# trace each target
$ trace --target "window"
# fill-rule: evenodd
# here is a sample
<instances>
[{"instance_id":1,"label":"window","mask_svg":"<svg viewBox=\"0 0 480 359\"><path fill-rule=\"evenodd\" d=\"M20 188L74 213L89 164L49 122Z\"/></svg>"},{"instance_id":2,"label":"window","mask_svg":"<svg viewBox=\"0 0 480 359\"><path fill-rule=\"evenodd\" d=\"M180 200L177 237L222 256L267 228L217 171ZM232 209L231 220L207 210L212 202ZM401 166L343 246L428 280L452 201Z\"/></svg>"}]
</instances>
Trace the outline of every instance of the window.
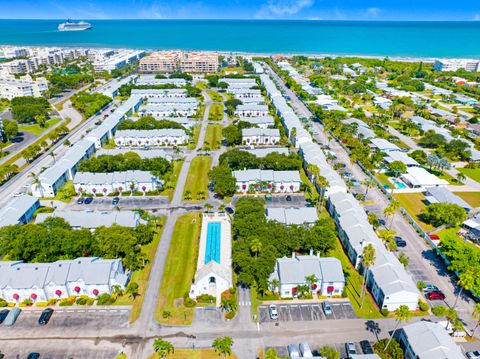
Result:
<instances>
[{"instance_id":1,"label":"window","mask_svg":"<svg viewBox=\"0 0 480 359\"><path fill-rule=\"evenodd\" d=\"M211 284L215 284L216 282L215 276L214 278L213 276L209 278L209 283Z\"/></svg>"}]
</instances>

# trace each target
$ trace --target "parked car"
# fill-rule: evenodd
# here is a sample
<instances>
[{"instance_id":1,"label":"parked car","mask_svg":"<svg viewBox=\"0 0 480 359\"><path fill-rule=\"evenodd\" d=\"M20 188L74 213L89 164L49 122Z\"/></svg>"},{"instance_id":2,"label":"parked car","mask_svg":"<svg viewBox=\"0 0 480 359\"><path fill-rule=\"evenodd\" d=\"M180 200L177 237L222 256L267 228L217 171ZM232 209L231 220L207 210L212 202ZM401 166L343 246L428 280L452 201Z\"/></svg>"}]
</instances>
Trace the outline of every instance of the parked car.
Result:
<instances>
[{"instance_id":1,"label":"parked car","mask_svg":"<svg viewBox=\"0 0 480 359\"><path fill-rule=\"evenodd\" d=\"M120 200L119 197L114 197L112 201L112 205L116 205L118 204Z\"/></svg>"},{"instance_id":2,"label":"parked car","mask_svg":"<svg viewBox=\"0 0 480 359\"><path fill-rule=\"evenodd\" d=\"M344 172L343 175L343 177L348 178L348 179L353 178L353 174L349 172Z\"/></svg>"},{"instance_id":3,"label":"parked car","mask_svg":"<svg viewBox=\"0 0 480 359\"><path fill-rule=\"evenodd\" d=\"M287 348L288 348L289 357L292 359L296 358L300 358L300 355L297 346L294 344L289 344Z\"/></svg>"},{"instance_id":4,"label":"parked car","mask_svg":"<svg viewBox=\"0 0 480 359\"><path fill-rule=\"evenodd\" d=\"M352 185L352 186L356 187L360 187L362 185L355 179L351 179L350 181Z\"/></svg>"},{"instance_id":5,"label":"parked car","mask_svg":"<svg viewBox=\"0 0 480 359\"><path fill-rule=\"evenodd\" d=\"M398 236L396 236L394 237L397 247L405 247L407 246L407 242L405 240Z\"/></svg>"},{"instance_id":6,"label":"parked car","mask_svg":"<svg viewBox=\"0 0 480 359\"><path fill-rule=\"evenodd\" d=\"M76 202L78 204L83 204L85 199L83 197L79 197Z\"/></svg>"},{"instance_id":7,"label":"parked car","mask_svg":"<svg viewBox=\"0 0 480 359\"><path fill-rule=\"evenodd\" d=\"M93 197L86 197L84 201L84 203L88 205L89 204L93 202Z\"/></svg>"},{"instance_id":8,"label":"parked car","mask_svg":"<svg viewBox=\"0 0 480 359\"><path fill-rule=\"evenodd\" d=\"M33 353L29 353L27 357L27 359L38 359L40 358L40 354L36 352L31 352Z\"/></svg>"},{"instance_id":9,"label":"parked car","mask_svg":"<svg viewBox=\"0 0 480 359\"><path fill-rule=\"evenodd\" d=\"M0 311L0 324L3 323L3 322L8 315L9 314L9 310L8 309L4 309Z\"/></svg>"},{"instance_id":10,"label":"parked car","mask_svg":"<svg viewBox=\"0 0 480 359\"><path fill-rule=\"evenodd\" d=\"M270 318L273 320L277 320L278 318L278 313L277 306L275 305L270 305L269 308Z\"/></svg>"},{"instance_id":11,"label":"parked car","mask_svg":"<svg viewBox=\"0 0 480 359\"><path fill-rule=\"evenodd\" d=\"M367 340L362 340L364 341L360 341L360 345L362 349L364 355L365 354L374 354L374 352L370 342Z\"/></svg>"},{"instance_id":12,"label":"parked car","mask_svg":"<svg viewBox=\"0 0 480 359\"><path fill-rule=\"evenodd\" d=\"M435 291L440 291L440 289L436 286L432 284L426 284L423 290L425 293Z\"/></svg>"},{"instance_id":13,"label":"parked car","mask_svg":"<svg viewBox=\"0 0 480 359\"><path fill-rule=\"evenodd\" d=\"M354 343L350 342L348 342L345 344L346 352L349 359L351 356L352 355L356 355L357 353L357 351Z\"/></svg>"},{"instance_id":14,"label":"parked car","mask_svg":"<svg viewBox=\"0 0 480 359\"><path fill-rule=\"evenodd\" d=\"M48 324L49 321L53 314L54 310L51 308L47 308L43 310L42 313L39 318L38 322L40 325L44 325Z\"/></svg>"},{"instance_id":15,"label":"parked car","mask_svg":"<svg viewBox=\"0 0 480 359\"><path fill-rule=\"evenodd\" d=\"M322 307L325 315L332 315L333 313L332 307L330 303L331 302L326 301L322 303Z\"/></svg>"},{"instance_id":16,"label":"parked car","mask_svg":"<svg viewBox=\"0 0 480 359\"><path fill-rule=\"evenodd\" d=\"M309 346L309 344L304 342L299 344L300 353L302 358L313 358L313 354Z\"/></svg>"},{"instance_id":17,"label":"parked car","mask_svg":"<svg viewBox=\"0 0 480 359\"><path fill-rule=\"evenodd\" d=\"M470 359L480 359L480 350L475 350L477 351L470 351L466 353L466 356Z\"/></svg>"},{"instance_id":18,"label":"parked car","mask_svg":"<svg viewBox=\"0 0 480 359\"><path fill-rule=\"evenodd\" d=\"M20 197L25 195L25 193L23 192L15 192L13 195L13 197Z\"/></svg>"},{"instance_id":19,"label":"parked car","mask_svg":"<svg viewBox=\"0 0 480 359\"><path fill-rule=\"evenodd\" d=\"M442 292L438 291L433 291L426 293L426 295L425 295L428 300L443 300L445 299L445 295Z\"/></svg>"},{"instance_id":20,"label":"parked car","mask_svg":"<svg viewBox=\"0 0 480 359\"><path fill-rule=\"evenodd\" d=\"M20 309L16 307L12 308L5 319L3 323L6 326L13 326L21 312L21 309Z\"/></svg>"},{"instance_id":21,"label":"parked car","mask_svg":"<svg viewBox=\"0 0 480 359\"><path fill-rule=\"evenodd\" d=\"M234 213L234 210L230 207L226 207L225 210L227 213L232 214Z\"/></svg>"}]
</instances>

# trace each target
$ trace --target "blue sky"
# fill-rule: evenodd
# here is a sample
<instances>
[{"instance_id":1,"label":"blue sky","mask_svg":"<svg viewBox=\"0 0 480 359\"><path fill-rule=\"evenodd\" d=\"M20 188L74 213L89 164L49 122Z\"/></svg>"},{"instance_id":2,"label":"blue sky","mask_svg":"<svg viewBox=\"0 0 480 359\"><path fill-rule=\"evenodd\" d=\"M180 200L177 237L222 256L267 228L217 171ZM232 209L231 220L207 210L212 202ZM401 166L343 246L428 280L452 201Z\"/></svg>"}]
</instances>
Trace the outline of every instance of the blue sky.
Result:
<instances>
[{"instance_id":1,"label":"blue sky","mask_svg":"<svg viewBox=\"0 0 480 359\"><path fill-rule=\"evenodd\" d=\"M121 18L156 19L298 19L321 20L475 20L480 21L480 0L459 0L455 1L439 0L210 0L206 1L190 0L174 0L170 1L154 0L108 0L104 1L66 0L0 0L0 18L25 18L58 19L70 18L83 19L117 19Z\"/></svg>"}]
</instances>

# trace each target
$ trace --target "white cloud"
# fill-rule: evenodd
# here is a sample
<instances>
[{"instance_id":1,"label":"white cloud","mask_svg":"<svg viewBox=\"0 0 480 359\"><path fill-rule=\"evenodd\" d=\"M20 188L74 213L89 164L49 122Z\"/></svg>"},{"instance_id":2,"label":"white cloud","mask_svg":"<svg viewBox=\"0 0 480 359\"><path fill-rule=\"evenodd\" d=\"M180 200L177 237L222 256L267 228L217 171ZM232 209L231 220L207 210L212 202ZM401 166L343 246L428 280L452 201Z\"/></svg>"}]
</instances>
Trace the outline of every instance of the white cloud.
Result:
<instances>
[{"instance_id":1,"label":"white cloud","mask_svg":"<svg viewBox=\"0 0 480 359\"><path fill-rule=\"evenodd\" d=\"M283 17L289 15L294 15L300 12L305 9L310 7L314 4L314 0L268 0L266 4L262 5L256 15L257 18L270 18Z\"/></svg>"},{"instance_id":2,"label":"white cloud","mask_svg":"<svg viewBox=\"0 0 480 359\"><path fill-rule=\"evenodd\" d=\"M376 7L371 7L367 9L366 12L367 15L373 17L377 16L381 13L381 9Z\"/></svg>"},{"instance_id":3,"label":"white cloud","mask_svg":"<svg viewBox=\"0 0 480 359\"><path fill-rule=\"evenodd\" d=\"M480 21L480 14L475 14L473 18L474 21Z\"/></svg>"}]
</instances>

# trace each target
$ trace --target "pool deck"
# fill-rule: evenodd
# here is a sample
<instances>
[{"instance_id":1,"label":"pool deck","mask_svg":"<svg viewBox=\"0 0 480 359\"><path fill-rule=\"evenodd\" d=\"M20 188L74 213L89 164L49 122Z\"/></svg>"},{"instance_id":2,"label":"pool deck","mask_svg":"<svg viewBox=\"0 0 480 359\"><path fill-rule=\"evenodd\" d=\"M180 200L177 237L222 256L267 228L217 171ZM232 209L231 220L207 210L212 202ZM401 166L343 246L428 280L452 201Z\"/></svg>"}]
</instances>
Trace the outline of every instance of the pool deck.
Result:
<instances>
[{"instance_id":1,"label":"pool deck","mask_svg":"<svg viewBox=\"0 0 480 359\"><path fill-rule=\"evenodd\" d=\"M197 264L197 271L207 264L205 262L208 226L208 223L213 222L217 222L221 224L220 237L220 265L231 268L232 261L231 256L231 248L232 244L230 219L227 214L219 213L221 214L213 214L205 213L202 220L202 224L199 247L199 252Z\"/></svg>"}]
</instances>

